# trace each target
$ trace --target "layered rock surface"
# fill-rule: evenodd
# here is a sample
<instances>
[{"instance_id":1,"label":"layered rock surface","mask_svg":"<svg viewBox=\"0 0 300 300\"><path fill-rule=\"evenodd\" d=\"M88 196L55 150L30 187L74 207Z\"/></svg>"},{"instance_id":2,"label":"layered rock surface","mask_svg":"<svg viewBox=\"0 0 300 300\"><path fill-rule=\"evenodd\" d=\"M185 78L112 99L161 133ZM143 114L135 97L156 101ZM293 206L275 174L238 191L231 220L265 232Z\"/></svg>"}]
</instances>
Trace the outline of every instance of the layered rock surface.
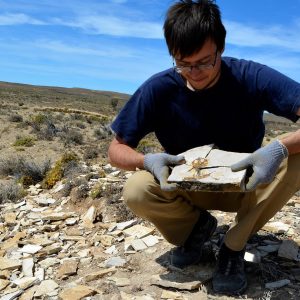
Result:
<instances>
[{"instance_id":1,"label":"layered rock surface","mask_svg":"<svg viewBox=\"0 0 300 300\"><path fill-rule=\"evenodd\" d=\"M76 201L69 196L63 198L59 193L64 185L61 181L51 190L42 190L39 185L28 188L28 195L17 203L1 203L0 224L0 296L2 300L27 299L110 299L227 299L212 292L210 281L213 272L219 244L235 214L219 212L211 212L217 217L219 226L211 241L206 244L203 260L200 264L181 270L171 267L168 261L168 254L173 246L167 243L151 224L131 215L127 215L122 204L121 187L132 172L120 172L108 165L94 167L105 171L106 177L96 179L90 175L89 186L90 190L97 184L101 183L102 189L110 191L108 199L100 198L92 201L88 198ZM249 286L246 292L247 299L256 299L272 295L276 299L300 299L300 259L299 255L300 233L300 197L294 196L284 208L256 235L248 242L246 255Z\"/></svg>"}]
</instances>

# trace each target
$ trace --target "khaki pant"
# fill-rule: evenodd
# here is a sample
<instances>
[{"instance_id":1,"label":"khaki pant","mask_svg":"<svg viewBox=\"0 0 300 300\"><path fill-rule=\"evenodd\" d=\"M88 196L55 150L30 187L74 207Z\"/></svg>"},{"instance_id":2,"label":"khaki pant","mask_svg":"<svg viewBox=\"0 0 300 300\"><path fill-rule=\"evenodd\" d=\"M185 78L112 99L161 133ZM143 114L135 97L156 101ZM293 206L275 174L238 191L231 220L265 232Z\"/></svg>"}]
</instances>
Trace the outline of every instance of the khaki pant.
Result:
<instances>
[{"instance_id":1,"label":"khaki pant","mask_svg":"<svg viewBox=\"0 0 300 300\"><path fill-rule=\"evenodd\" d=\"M139 216L152 222L162 234L166 240L175 245L183 245L193 228L198 219L200 210L219 210L229 212L237 212L234 224L230 228L225 237L225 242L228 247L237 251L242 249L245 245L250 237L267 223L288 201L300 188L300 154L290 156L282 162L277 174L272 183L260 186L255 191L246 193L238 192L231 193L227 192L190 192L182 190L178 190L173 192L165 192L160 189L159 185L152 175L152 174L146 171L138 171L129 178L124 187L124 197L125 201L131 210Z\"/></svg>"}]
</instances>

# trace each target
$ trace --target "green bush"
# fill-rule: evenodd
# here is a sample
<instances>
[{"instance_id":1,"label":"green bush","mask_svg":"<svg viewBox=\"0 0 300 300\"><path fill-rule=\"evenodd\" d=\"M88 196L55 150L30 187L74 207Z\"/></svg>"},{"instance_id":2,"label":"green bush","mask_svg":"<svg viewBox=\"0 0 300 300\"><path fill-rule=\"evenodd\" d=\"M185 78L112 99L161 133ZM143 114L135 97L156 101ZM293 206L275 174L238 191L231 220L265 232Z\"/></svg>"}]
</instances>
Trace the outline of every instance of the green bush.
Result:
<instances>
[{"instance_id":1,"label":"green bush","mask_svg":"<svg viewBox=\"0 0 300 300\"><path fill-rule=\"evenodd\" d=\"M15 144L14 142L13 146L18 147L30 147L34 145L34 138L29 136L17 136L16 139Z\"/></svg>"},{"instance_id":2,"label":"green bush","mask_svg":"<svg viewBox=\"0 0 300 300\"><path fill-rule=\"evenodd\" d=\"M52 188L55 184L63 178L65 171L66 167L72 162L78 163L78 157L75 153L71 152L67 153L65 153L62 157L62 158L57 161L52 169L50 169L42 183L43 188L47 188L48 189Z\"/></svg>"}]
</instances>

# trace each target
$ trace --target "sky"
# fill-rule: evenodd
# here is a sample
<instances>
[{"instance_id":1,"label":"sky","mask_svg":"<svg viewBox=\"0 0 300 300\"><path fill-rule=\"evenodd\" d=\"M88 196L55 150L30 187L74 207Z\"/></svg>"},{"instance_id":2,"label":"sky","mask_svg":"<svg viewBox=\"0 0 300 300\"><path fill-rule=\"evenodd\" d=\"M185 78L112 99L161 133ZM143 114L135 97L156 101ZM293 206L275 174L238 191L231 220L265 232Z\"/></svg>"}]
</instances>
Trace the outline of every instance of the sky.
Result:
<instances>
[{"instance_id":1,"label":"sky","mask_svg":"<svg viewBox=\"0 0 300 300\"><path fill-rule=\"evenodd\" d=\"M172 66L172 60L168 52L163 36L162 28L166 11L174 1L168 0L41 0L0 0L0 81L22 83L47 86L76 87L132 94L150 76ZM216 0L222 14L222 19L227 31L226 44L224 55L253 60L274 68L295 80L300 82L300 0L254 0L250 1L232 0Z\"/></svg>"}]
</instances>

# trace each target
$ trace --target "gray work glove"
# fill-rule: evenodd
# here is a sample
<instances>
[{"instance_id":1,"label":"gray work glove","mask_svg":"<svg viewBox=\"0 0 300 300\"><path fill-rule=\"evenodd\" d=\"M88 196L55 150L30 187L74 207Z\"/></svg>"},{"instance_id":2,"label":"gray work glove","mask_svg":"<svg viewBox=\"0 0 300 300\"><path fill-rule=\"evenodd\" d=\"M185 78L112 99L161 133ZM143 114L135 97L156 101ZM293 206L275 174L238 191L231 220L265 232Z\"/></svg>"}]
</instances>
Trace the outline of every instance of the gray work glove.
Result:
<instances>
[{"instance_id":1,"label":"gray work glove","mask_svg":"<svg viewBox=\"0 0 300 300\"><path fill-rule=\"evenodd\" d=\"M260 184L266 184L271 182L276 174L280 164L288 155L288 150L279 140L275 140L275 141L257 150L244 159L236 163L231 166L232 171L240 171L245 169L253 171L248 179L248 183L246 181L242 187L243 191L252 191Z\"/></svg>"},{"instance_id":2,"label":"gray work glove","mask_svg":"<svg viewBox=\"0 0 300 300\"><path fill-rule=\"evenodd\" d=\"M177 187L175 183L171 184L167 183L167 179L169 175L169 166L173 165L177 165L182 163L185 161L184 156L177 156L171 155L164 153L157 153L153 154L149 153L151 154L146 154L144 158L144 168L150 172L155 176L155 178L159 180L161 189L164 191L173 191L177 189Z\"/></svg>"}]
</instances>

